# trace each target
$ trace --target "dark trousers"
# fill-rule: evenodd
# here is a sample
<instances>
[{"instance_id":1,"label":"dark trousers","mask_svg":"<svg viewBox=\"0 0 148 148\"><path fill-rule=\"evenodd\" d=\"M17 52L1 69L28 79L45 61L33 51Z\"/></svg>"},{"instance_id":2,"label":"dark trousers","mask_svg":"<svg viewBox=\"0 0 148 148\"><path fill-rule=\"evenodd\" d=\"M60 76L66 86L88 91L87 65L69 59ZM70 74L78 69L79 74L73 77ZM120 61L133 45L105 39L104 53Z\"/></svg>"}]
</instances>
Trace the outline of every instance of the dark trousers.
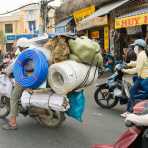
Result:
<instances>
[{"instance_id":1,"label":"dark trousers","mask_svg":"<svg viewBox=\"0 0 148 148\"><path fill-rule=\"evenodd\" d=\"M134 85L131 87L130 92L130 97L128 101L127 110L128 112L132 112L133 111L133 107L136 102L148 99L148 91L143 89L143 87L144 89L143 84L147 85L146 84L142 82L148 81L147 80L137 77L135 78L134 79Z\"/></svg>"}]
</instances>

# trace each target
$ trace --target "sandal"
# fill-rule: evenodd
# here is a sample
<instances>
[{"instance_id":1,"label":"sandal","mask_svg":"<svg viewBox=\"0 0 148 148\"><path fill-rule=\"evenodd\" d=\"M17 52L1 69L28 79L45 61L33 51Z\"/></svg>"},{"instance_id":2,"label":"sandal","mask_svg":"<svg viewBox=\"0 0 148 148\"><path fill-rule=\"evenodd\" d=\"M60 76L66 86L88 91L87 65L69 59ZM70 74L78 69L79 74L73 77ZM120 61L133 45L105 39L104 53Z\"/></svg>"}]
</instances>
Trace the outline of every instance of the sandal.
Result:
<instances>
[{"instance_id":1,"label":"sandal","mask_svg":"<svg viewBox=\"0 0 148 148\"><path fill-rule=\"evenodd\" d=\"M5 130L16 130L17 128L17 126L13 126L8 122L2 126L2 129Z\"/></svg>"}]
</instances>

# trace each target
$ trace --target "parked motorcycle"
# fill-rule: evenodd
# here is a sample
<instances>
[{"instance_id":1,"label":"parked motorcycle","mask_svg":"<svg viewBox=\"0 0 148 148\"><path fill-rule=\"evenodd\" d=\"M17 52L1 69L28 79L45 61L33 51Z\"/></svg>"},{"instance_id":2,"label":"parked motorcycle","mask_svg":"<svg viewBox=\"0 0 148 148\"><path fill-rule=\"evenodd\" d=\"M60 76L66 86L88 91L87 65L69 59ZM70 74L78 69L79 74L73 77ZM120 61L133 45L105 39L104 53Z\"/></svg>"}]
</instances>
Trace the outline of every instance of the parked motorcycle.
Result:
<instances>
[{"instance_id":1,"label":"parked motorcycle","mask_svg":"<svg viewBox=\"0 0 148 148\"><path fill-rule=\"evenodd\" d=\"M123 133L118 139L115 143L116 144L96 144L91 147L93 148L147 148L148 146L148 127L146 126L141 125L137 125L134 123L126 119L125 124L128 128L128 130ZM141 102L136 104L133 110L133 112L134 114L139 116L144 115L148 113L148 101L143 101ZM140 122L144 122L146 121L142 121ZM148 123L147 124L148 126Z\"/></svg>"},{"instance_id":2,"label":"parked motorcycle","mask_svg":"<svg viewBox=\"0 0 148 148\"><path fill-rule=\"evenodd\" d=\"M64 112L60 111L53 110L52 108L48 107L42 107L44 108L36 107L31 105L28 107L24 108L25 104L23 104L24 100L23 101L22 98L19 101L19 113L20 113L25 116L27 116L27 115L33 118L39 122L39 123L48 127L55 127L60 126L65 119L65 115ZM2 87L3 87L3 89L1 88L0 97L0 118L8 117L7 116L10 111L10 97L11 91L13 88L13 84L14 86L12 79L7 76L7 75L3 73L4 74L0 75L0 87ZM37 102L41 99L34 99L34 102L39 105L40 105L40 102ZM29 94L31 95L29 96L34 95L35 91L33 91L33 94ZM67 105L65 101L64 104L65 105ZM48 92L45 94L48 95ZM44 104L45 106L48 104Z\"/></svg>"},{"instance_id":3,"label":"parked motorcycle","mask_svg":"<svg viewBox=\"0 0 148 148\"><path fill-rule=\"evenodd\" d=\"M112 108L118 104L119 101L122 106L122 104L126 104L130 95L129 93L129 89L131 86L131 84L124 79L123 76L124 75L122 71L122 69L126 67L126 64L117 64L115 67L115 73L111 76L109 77L105 83L96 86L97 88L94 94L95 102L100 106L103 108L107 108L108 109Z\"/></svg>"}]
</instances>

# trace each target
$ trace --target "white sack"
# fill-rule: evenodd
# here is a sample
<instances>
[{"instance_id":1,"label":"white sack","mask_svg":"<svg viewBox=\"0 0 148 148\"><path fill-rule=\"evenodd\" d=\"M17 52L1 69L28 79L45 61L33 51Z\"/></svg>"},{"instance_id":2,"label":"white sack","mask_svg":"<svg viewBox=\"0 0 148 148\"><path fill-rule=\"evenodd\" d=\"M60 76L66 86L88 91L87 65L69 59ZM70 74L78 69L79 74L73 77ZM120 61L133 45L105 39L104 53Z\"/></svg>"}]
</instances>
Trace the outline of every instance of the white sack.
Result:
<instances>
[{"instance_id":1,"label":"white sack","mask_svg":"<svg viewBox=\"0 0 148 148\"><path fill-rule=\"evenodd\" d=\"M9 97L11 96L11 92L13 87L11 80L5 75L0 75L0 96L4 96Z\"/></svg>"},{"instance_id":2,"label":"white sack","mask_svg":"<svg viewBox=\"0 0 148 148\"><path fill-rule=\"evenodd\" d=\"M61 95L65 95L69 92L70 92L82 84L82 83L86 77L87 74L90 67L90 66L85 65L80 63L78 63L74 61L69 60L67 61L66 61L54 64L49 67L48 81L50 86L57 94ZM90 84L91 82L96 80L98 76L98 72L95 73L96 69L96 67L92 67L88 78L86 82L86 84Z\"/></svg>"},{"instance_id":3,"label":"white sack","mask_svg":"<svg viewBox=\"0 0 148 148\"><path fill-rule=\"evenodd\" d=\"M70 106L69 105L68 103L66 107L65 108L64 103L66 98L53 93L54 92L44 93L33 93L32 95L25 91L24 91L21 98L21 102L24 109L28 109L26 108L32 106L41 108L45 109L49 109L50 108L56 111L62 111L64 112L68 110ZM66 100L67 102L69 101L67 100Z\"/></svg>"},{"instance_id":4,"label":"white sack","mask_svg":"<svg viewBox=\"0 0 148 148\"><path fill-rule=\"evenodd\" d=\"M130 121L136 125L139 126L148 126L148 114L144 115L128 114L126 118L126 120Z\"/></svg>"}]
</instances>

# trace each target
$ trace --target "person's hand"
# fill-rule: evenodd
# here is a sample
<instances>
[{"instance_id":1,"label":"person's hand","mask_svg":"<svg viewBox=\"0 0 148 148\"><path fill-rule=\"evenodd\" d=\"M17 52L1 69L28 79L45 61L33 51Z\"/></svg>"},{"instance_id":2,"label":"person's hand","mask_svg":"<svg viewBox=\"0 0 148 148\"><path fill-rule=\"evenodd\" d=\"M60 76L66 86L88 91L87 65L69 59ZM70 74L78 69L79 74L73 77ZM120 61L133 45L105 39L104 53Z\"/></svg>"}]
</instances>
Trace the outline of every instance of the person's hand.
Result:
<instances>
[{"instance_id":1,"label":"person's hand","mask_svg":"<svg viewBox=\"0 0 148 148\"><path fill-rule=\"evenodd\" d=\"M131 113L132 114L128 114L125 120L125 124L126 122L130 122L138 126L140 125L139 122L139 116L135 114Z\"/></svg>"},{"instance_id":2,"label":"person's hand","mask_svg":"<svg viewBox=\"0 0 148 148\"><path fill-rule=\"evenodd\" d=\"M33 94L33 90L31 89L26 89L26 90L29 94Z\"/></svg>"},{"instance_id":3,"label":"person's hand","mask_svg":"<svg viewBox=\"0 0 148 148\"><path fill-rule=\"evenodd\" d=\"M126 73L126 69L124 69L120 70L124 73Z\"/></svg>"}]
</instances>

